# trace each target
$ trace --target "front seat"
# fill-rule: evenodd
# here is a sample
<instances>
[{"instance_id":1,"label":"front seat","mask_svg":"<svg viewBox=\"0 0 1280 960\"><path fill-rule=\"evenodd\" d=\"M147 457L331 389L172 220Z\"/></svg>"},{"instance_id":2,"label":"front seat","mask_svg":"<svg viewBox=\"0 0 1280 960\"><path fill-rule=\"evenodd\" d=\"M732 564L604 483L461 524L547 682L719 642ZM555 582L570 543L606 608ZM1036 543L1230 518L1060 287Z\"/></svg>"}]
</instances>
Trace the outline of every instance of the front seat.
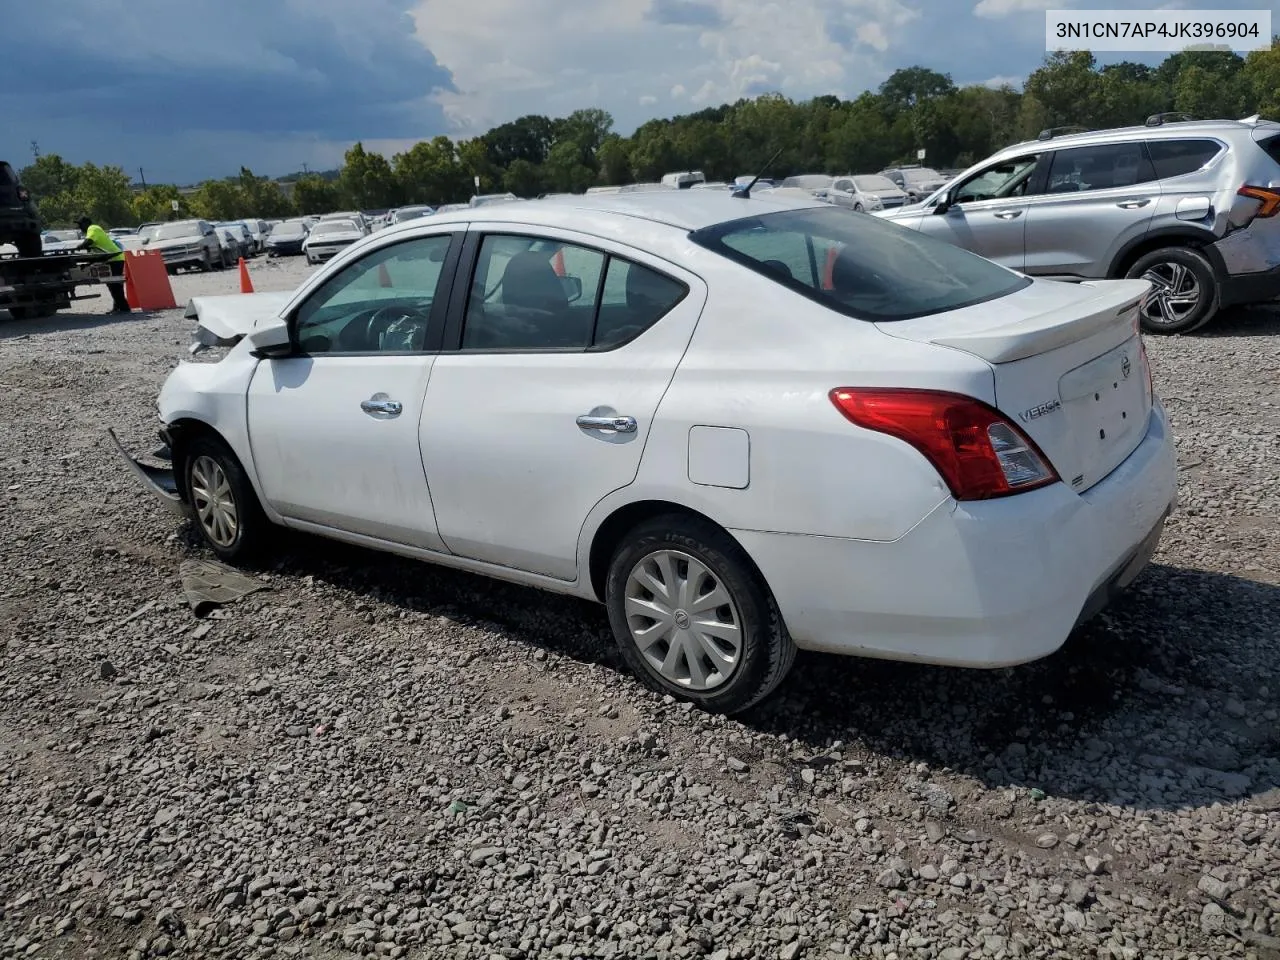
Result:
<instances>
[{"instance_id":1,"label":"front seat","mask_svg":"<svg viewBox=\"0 0 1280 960\"><path fill-rule=\"evenodd\" d=\"M512 312L534 311L555 316L563 316L568 308L568 297L563 285L551 265L548 254L544 252L525 251L515 255L507 264L502 279L502 304Z\"/></svg>"}]
</instances>

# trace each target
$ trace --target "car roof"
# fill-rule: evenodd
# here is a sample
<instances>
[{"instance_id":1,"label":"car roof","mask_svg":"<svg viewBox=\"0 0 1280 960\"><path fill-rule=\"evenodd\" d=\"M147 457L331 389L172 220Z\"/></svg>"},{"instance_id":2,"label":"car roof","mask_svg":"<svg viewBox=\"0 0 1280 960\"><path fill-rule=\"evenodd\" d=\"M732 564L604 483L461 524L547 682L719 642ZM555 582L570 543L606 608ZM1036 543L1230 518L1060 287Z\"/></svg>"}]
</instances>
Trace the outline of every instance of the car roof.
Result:
<instances>
[{"instance_id":1,"label":"car roof","mask_svg":"<svg viewBox=\"0 0 1280 960\"><path fill-rule=\"evenodd\" d=\"M1216 119L1212 120L1176 121L1149 126L1145 124L1080 132L1044 139L1034 139L1010 145L998 152L1052 149L1096 144L1119 140L1152 139L1180 139L1189 136L1248 132L1258 129L1269 129L1280 134L1280 123L1262 120L1254 122L1249 121Z\"/></svg>"},{"instance_id":2,"label":"car roof","mask_svg":"<svg viewBox=\"0 0 1280 960\"><path fill-rule=\"evenodd\" d=\"M452 222L495 222L512 221L570 228L579 225L618 229L628 219L644 220L690 231L733 220L788 209L830 206L812 198L774 197L771 193L748 199L737 198L727 191L672 190L554 197L446 212L432 218L431 223ZM415 221L389 229L412 228Z\"/></svg>"}]
</instances>

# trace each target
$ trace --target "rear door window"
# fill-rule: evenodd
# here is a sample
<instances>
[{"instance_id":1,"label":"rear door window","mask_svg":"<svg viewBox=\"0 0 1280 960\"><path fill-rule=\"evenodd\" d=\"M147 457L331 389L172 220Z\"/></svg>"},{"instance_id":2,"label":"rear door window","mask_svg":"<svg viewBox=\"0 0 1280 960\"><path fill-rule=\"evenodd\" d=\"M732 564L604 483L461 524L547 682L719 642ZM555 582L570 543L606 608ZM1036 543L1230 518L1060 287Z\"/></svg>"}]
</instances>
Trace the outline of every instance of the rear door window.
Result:
<instances>
[{"instance_id":1,"label":"rear door window","mask_svg":"<svg viewBox=\"0 0 1280 960\"><path fill-rule=\"evenodd\" d=\"M1132 186L1156 180L1156 175L1143 144L1137 141L1089 146L1055 151L1048 176L1047 194L1080 192Z\"/></svg>"},{"instance_id":2,"label":"rear door window","mask_svg":"<svg viewBox=\"0 0 1280 960\"><path fill-rule=\"evenodd\" d=\"M1223 148L1217 141L1202 139L1194 140L1157 140L1149 141L1147 146L1157 177L1163 179L1179 176L1199 170L1214 158Z\"/></svg>"}]
</instances>

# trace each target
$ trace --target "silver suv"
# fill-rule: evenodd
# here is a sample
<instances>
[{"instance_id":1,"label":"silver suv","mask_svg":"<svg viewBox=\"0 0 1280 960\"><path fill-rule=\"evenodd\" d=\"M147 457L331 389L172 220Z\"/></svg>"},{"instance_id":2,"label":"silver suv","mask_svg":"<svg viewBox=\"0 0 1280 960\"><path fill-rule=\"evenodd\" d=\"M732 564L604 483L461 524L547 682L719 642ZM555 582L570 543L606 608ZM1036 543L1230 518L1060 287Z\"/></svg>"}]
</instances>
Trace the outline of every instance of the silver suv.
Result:
<instances>
[{"instance_id":1,"label":"silver suv","mask_svg":"<svg viewBox=\"0 0 1280 960\"><path fill-rule=\"evenodd\" d=\"M875 214L951 242L1025 274L1068 280L1138 277L1151 281L1154 289L1143 308L1142 327L1150 333L1185 333L1206 324L1220 307L1264 301L1280 296L1280 145L1280 124L1259 120L1171 121L1157 115L1141 126L1058 136L1047 130L1036 140L1008 147L956 177L916 205Z\"/></svg>"}]
</instances>

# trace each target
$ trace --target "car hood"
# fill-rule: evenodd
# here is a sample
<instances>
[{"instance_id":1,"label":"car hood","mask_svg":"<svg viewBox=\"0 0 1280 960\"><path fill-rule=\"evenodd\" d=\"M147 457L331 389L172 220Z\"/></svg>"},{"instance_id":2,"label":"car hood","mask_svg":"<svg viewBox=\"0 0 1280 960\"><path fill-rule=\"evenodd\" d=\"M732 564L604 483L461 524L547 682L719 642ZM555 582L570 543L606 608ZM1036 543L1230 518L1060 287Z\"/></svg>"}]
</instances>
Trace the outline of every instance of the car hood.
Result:
<instances>
[{"instance_id":1,"label":"car hood","mask_svg":"<svg viewBox=\"0 0 1280 960\"><path fill-rule=\"evenodd\" d=\"M342 231L340 232L324 233L320 235L312 235L307 238L308 241L317 244L323 244L335 242L353 242L363 238L363 234L357 231Z\"/></svg>"},{"instance_id":2,"label":"car hood","mask_svg":"<svg viewBox=\"0 0 1280 960\"><path fill-rule=\"evenodd\" d=\"M923 208L920 202L906 203L897 207L881 210L873 211L872 215L883 219L894 220L904 220L921 214ZM885 195L881 194L882 200Z\"/></svg>"},{"instance_id":3,"label":"car hood","mask_svg":"<svg viewBox=\"0 0 1280 960\"><path fill-rule=\"evenodd\" d=\"M223 345L234 343L254 330L257 325L277 318L294 294L290 291L196 297L191 299L185 311L185 317L193 320Z\"/></svg>"},{"instance_id":4,"label":"car hood","mask_svg":"<svg viewBox=\"0 0 1280 960\"><path fill-rule=\"evenodd\" d=\"M193 235L188 237L165 240L153 240L145 245L146 249L156 249L161 250L182 248L200 244L201 237Z\"/></svg>"}]
</instances>

